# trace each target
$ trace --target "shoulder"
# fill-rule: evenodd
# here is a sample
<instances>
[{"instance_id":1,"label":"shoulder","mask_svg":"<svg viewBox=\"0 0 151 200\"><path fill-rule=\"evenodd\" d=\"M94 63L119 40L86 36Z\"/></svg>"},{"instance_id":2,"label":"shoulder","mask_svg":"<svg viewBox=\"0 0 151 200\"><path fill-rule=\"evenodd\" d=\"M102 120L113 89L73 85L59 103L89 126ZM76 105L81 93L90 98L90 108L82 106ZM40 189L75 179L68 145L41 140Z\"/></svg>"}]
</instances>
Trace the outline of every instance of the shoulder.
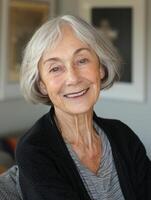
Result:
<instances>
[{"instance_id":1,"label":"shoulder","mask_svg":"<svg viewBox=\"0 0 151 200\"><path fill-rule=\"evenodd\" d=\"M30 181L31 185L34 178L38 183L42 183L47 176L47 172L49 172L51 167L51 172L50 176L56 175L57 177L57 170L55 166L54 167L53 159L55 159L56 154L54 150L52 149L56 149L57 144L56 146L55 140L53 136L54 130L49 113L47 113L38 120L19 140L17 145L15 157L16 158L16 162L19 168L20 176L21 177L28 177L28 184ZM42 170L41 172L41 169L45 169L44 171Z\"/></svg>"},{"instance_id":2,"label":"shoulder","mask_svg":"<svg viewBox=\"0 0 151 200\"><path fill-rule=\"evenodd\" d=\"M38 120L35 123L28 131L26 131L24 135L20 137L19 141L18 141L15 153L16 162L18 165L19 167L19 162L21 166L24 167L24 165L29 165L30 167L30 161L38 159L37 160L37 161L41 159L42 155L45 154L46 150L48 147L49 135L50 135L48 130L47 130L50 123L48 121L49 113L47 113Z\"/></svg>"},{"instance_id":3,"label":"shoulder","mask_svg":"<svg viewBox=\"0 0 151 200\"><path fill-rule=\"evenodd\" d=\"M108 119L97 117L97 121L99 125L104 131L108 138L112 147L112 143L113 144L117 147L119 151L132 155L134 152L134 155L138 155L136 154L141 151L142 152L146 155L146 151L144 146L142 142L134 131L126 124L119 120L115 119Z\"/></svg>"},{"instance_id":4,"label":"shoulder","mask_svg":"<svg viewBox=\"0 0 151 200\"><path fill-rule=\"evenodd\" d=\"M120 138L126 140L124 139L129 140L138 139L138 137L134 132L128 125L121 121L117 119L110 119L98 117L96 119L100 127L104 130L106 134L114 138Z\"/></svg>"},{"instance_id":5,"label":"shoulder","mask_svg":"<svg viewBox=\"0 0 151 200\"><path fill-rule=\"evenodd\" d=\"M104 131L108 138L111 146L113 155L118 154L122 160L126 163L128 163L128 165L126 164L127 168L131 166L131 170L132 169L139 172L137 172L139 175L142 169L147 171L148 170L150 172L145 172L143 173L148 173L148 176L151 177L151 162L149 159L144 145L137 135L133 131L129 126L119 120L98 118L98 122L100 126Z\"/></svg>"}]
</instances>

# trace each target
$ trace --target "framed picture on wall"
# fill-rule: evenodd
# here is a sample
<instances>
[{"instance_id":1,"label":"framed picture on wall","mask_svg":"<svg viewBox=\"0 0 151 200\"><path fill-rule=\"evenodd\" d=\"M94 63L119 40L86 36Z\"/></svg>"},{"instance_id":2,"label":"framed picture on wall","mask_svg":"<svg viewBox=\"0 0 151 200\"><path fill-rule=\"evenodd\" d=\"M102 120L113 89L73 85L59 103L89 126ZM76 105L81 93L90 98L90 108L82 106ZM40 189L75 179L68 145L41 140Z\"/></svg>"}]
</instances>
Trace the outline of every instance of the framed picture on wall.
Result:
<instances>
[{"instance_id":1,"label":"framed picture on wall","mask_svg":"<svg viewBox=\"0 0 151 200\"><path fill-rule=\"evenodd\" d=\"M0 96L1 96L1 99L17 97L20 96L19 85L19 75L22 58L23 51L27 43L35 31L39 27L52 16L54 15L54 0L2 0L2 11L1 15L2 19L1 27L3 28L1 32L1 42L2 40L1 49L1 58L2 56L1 64L3 73L3 77L1 77L3 80L2 86L3 85Z\"/></svg>"},{"instance_id":2,"label":"framed picture on wall","mask_svg":"<svg viewBox=\"0 0 151 200\"><path fill-rule=\"evenodd\" d=\"M19 70L21 63L23 50L26 44L29 40L36 29L49 18L49 3L47 2L37 2L39 3L32 1L23 1L17 0L19 1L11 1L9 7L9 24L10 26L8 28L10 37L8 37L8 47L9 45L8 54L10 55L9 60L8 77L7 77L9 82L16 81L20 80L19 79Z\"/></svg>"},{"instance_id":3,"label":"framed picture on wall","mask_svg":"<svg viewBox=\"0 0 151 200\"><path fill-rule=\"evenodd\" d=\"M104 98L115 99L138 101L140 102L144 100L145 96L145 1L143 0L107 0L79 0L79 15L84 19L90 23L96 28L99 33L103 32L106 36L113 44L117 49L122 57L123 63L121 77L120 81L116 82L113 87L108 90L101 91Z\"/></svg>"}]
</instances>

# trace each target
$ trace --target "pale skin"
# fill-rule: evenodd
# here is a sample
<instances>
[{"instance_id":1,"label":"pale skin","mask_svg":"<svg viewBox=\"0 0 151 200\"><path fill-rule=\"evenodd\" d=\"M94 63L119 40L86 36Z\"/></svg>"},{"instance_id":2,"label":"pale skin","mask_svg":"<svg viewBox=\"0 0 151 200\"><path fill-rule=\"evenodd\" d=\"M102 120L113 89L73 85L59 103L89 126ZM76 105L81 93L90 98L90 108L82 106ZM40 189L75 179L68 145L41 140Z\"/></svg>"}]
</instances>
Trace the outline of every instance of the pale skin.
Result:
<instances>
[{"instance_id":1,"label":"pale skin","mask_svg":"<svg viewBox=\"0 0 151 200\"><path fill-rule=\"evenodd\" d=\"M102 152L101 145L101 140L93 126L93 107L97 100L100 92L101 80L104 76L104 71L99 61L97 56L93 50L86 44L80 41L76 36L70 27L66 25L62 29L62 33L63 37L59 41L54 47L53 49L49 49L45 51L40 61L39 66L39 70L41 79L40 84L40 88L42 93L49 96L54 106L55 112L55 118L58 128L59 128L63 138L70 144L77 155L82 164L86 166L90 170L96 175L100 165Z\"/></svg>"}]
</instances>

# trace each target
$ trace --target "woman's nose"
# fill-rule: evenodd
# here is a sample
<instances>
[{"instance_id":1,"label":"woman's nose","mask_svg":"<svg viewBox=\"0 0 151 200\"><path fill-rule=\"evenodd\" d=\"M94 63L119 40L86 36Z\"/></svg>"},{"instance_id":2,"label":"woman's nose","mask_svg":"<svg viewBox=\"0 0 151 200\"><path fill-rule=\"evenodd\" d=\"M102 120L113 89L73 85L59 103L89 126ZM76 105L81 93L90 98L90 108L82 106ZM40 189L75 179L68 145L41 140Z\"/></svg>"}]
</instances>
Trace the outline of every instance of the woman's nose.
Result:
<instances>
[{"instance_id":1,"label":"woman's nose","mask_svg":"<svg viewBox=\"0 0 151 200\"><path fill-rule=\"evenodd\" d=\"M79 73L76 69L72 68L71 68L67 71L66 76L66 84L69 85L74 85L78 83L79 81Z\"/></svg>"}]
</instances>

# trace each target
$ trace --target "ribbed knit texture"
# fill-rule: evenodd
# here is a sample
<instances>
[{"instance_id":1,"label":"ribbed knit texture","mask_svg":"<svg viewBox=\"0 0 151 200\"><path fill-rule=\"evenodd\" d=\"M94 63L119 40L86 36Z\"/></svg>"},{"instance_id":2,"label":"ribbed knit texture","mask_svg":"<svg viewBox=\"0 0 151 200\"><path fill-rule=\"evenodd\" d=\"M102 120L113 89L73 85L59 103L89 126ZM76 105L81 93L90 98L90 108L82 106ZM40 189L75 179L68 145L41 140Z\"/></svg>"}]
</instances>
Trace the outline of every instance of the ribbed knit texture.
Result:
<instances>
[{"instance_id":1,"label":"ribbed knit texture","mask_svg":"<svg viewBox=\"0 0 151 200\"><path fill-rule=\"evenodd\" d=\"M0 200L22 200L22 196L19 183L19 173L18 166L15 165L12 167L6 172L0 176Z\"/></svg>"}]
</instances>

